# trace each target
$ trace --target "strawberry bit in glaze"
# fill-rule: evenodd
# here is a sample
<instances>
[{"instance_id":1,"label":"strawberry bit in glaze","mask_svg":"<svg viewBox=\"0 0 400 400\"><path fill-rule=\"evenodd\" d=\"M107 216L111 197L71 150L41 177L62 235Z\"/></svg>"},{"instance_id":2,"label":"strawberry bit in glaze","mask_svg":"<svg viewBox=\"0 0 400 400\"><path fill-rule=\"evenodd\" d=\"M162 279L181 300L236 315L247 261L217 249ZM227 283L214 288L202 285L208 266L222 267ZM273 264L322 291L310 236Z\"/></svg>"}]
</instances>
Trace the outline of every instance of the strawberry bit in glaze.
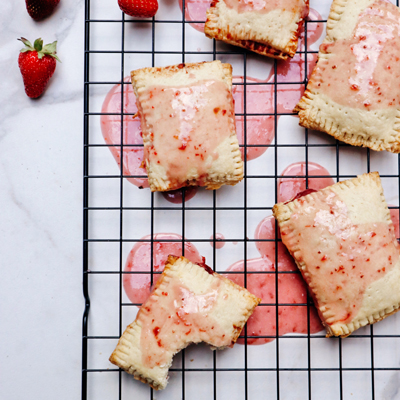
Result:
<instances>
[{"instance_id":1,"label":"strawberry bit in glaze","mask_svg":"<svg viewBox=\"0 0 400 400\"><path fill-rule=\"evenodd\" d=\"M180 88L156 86L148 88L143 92L141 101L145 105L151 104L154 109L147 106L142 115L142 125L147 122L142 134L149 136L154 133L151 145L144 148L144 159L147 165L160 163L169 179L170 186L177 189L185 185L190 176L200 176L199 180L206 175L209 168L218 157L217 148L232 132L234 116L232 96L225 82L209 80L200 82L189 87L178 87ZM226 114L212 112L217 107L223 110L227 110Z\"/></svg>"},{"instance_id":2,"label":"strawberry bit in glaze","mask_svg":"<svg viewBox=\"0 0 400 400\"><path fill-rule=\"evenodd\" d=\"M231 337L223 330L215 319L209 315L216 303L220 284L219 280L213 283L210 291L201 295L196 295L184 286L177 278L168 283L169 296L160 300L158 296L152 295L138 313L137 321L142 325L141 339L142 361L148 367L162 366L170 361L171 356L191 342L196 343L205 342L217 347L231 346Z\"/></svg>"},{"instance_id":3,"label":"strawberry bit in glaze","mask_svg":"<svg viewBox=\"0 0 400 400\"><path fill-rule=\"evenodd\" d=\"M400 87L395 83L399 81L400 77L399 55L400 51L400 13L397 7L387 1L381 0L376 0L371 6L367 8L360 14L358 22L351 39L339 40L333 43L321 45L321 51L330 54L328 58L320 61L309 87L325 94L339 104L351 107L371 110L398 107L400 103Z\"/></svg>"},{"instance_id":4,"label":"strawberry bit in glaze","mask_svg":"<svg viewBox=\"0 0 400 400\"><path fill-rule=\"evenodd\" d=\"M339 322L348 323L357 313L362 303L365 290L371 283L380 278L395 265L399 256L399 246L395 238L394 228L385 223L362 223L355 225L349 217L347 207L334 192L329 190L328 194L321 194L308 201L308 206L300 209L292 214L291 219L296 220L296 231L299 235L295 234L292 239L295 243L294 247L302 249L302 261L307 265L308 283L312 285L314 293L318 294L317 302L319 308L324 307L328 309L333 316L327 319L326 323L330 325ZM283 243L290 231L282 230L282 237ZM392 259L388 261L388 252ZM321 260L320 253L324 254ZM373 231L376 235L372 236Z\"/></svg>"},{"instance_id":5,"label":"strawberry bit in glaze","mask_svg":"<svg viewBox=\"0 0 400 400\"><path fill-rule=\"evenodd\" d=\"M143 242L138 242L132 249L129 254L125 265L123 279L123 284L125 292L132 303L142 304L148 297L150 293L151 279L151 236L149 235L142 238ZM163 272L167 258L169 254L182 255L182 236L172 233L159 233L154 235L153 240L153 272ZM199 263L203 262L203 258L199 254L193 243L185 242L185 257L195 263ZM158 279L160 274L153 274L153 285ZM161 242L156 240L164 240L167 242ZM128 273L130 272L144 272L142 273Z\"/></svg>"}]
</instances>

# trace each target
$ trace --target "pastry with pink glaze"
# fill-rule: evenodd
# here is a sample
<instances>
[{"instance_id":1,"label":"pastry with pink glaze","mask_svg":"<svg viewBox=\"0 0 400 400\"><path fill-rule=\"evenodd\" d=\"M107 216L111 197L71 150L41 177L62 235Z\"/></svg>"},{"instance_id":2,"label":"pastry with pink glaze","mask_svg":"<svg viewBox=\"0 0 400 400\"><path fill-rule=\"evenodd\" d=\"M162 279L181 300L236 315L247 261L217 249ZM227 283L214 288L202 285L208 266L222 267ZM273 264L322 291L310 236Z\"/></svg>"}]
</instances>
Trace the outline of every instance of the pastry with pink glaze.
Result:
<instances>
[{"instance_id":1,"label":"pastry with pink glaze","mask_svg":"<svg viewBox=\"0 0 400 400\"><path fill-rule=\"evenodd\" d=\"M150 296L140 309L134 322L127 327L110 358L111 362L157 390L166 388L168 380L168 372L174 355L192 343L204 342L218 349L232 346L236 341L242 329L255 308L261 300L242 287L214 272L204 264L194 264L184 257L176 257L170 255L163 272Z\"/></svg>"},{"instance_id":2,"label":"pastry with pink glaze","mask_svg":"<svg viewBox=\"0 0 400 400\"><path fill-rule=\"evenodd\" d=\"M131 72L132 82L137 100L138 111L141 121L144 146L144 162L147 172L151 191L168 191L187 186L204 186L208 189L216 189L225 184L234 185L243 179L243 163L236 133L234 109L232 93L232 66L218 61L184 64L160 68L144 68Z\"/></svg>"},{"instance_id":3,"label":"pastry with pink glaze","mask_svg":"<svg viewBox=\"0 0 400 400\"><path fill-rule=\"evenodd\" d=\"M282 241L294 258L306 282L328 336L347 336L360 327L374 323L399 310L400 301L400 269L399 248L389 210L384 197L379 174L374 172L341 182L291 201L275 205L273 211L281 230Z\"/></svg>"},{"instance_id":4,"label":"pastry with pink glaze","mask_svg":"<svg viewBox=\"0 0 400 400\"><path fill-rule=\"evenodd\" d=\"M305 20L309 12L309 0L213 0L208 11L204 31L207 37L212 38L236 45L266 56L281 59L286 59L295 55L298 45L298 40Z\"/></svg>"},{"instance_id":5,"label":"pastry with pink glaze","mask_svg":"<svg viewBox=\"0 0 400 400\"><path fill-rule=\"evenodd\" d=\"M334 0L327 23L327 35L320 47L319 58L303 97L294 110L299 112L300 125L325 132L342 141L355 146L364 146L378 151L385 150L396 153L400 153L400 87L398 83L400 79L400 9L386 0L360 0L356 1Z\"/></svg>"}]
</instances>

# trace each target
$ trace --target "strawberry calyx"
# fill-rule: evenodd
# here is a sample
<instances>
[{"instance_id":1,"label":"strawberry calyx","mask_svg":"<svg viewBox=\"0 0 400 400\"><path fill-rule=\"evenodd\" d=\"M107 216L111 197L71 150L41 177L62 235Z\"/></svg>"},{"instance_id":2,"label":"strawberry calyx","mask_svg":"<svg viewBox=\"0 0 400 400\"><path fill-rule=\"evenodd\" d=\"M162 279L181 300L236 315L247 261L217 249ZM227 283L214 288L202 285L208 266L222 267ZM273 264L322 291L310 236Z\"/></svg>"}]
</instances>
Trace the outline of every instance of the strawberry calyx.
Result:
<instances>
[{"instance_id":1,"label":"strawberry calyx","mask_svg":"<svg viewBox=\"0 0 400 400\"><path fill-rule=\"evenodd\" d=\"M33 45L32 45L30 41L25 38L21 37L21 38L17 39L22 42L25 46L24 48L19 51L22 53L32 51L36 51L39 59L42 59L44 55L48 55L52 57L58 61L61 62L56 53L57 53L56 49L57 43L57 41L52 42L54 43L47 44L43 46L43 40L40 38L36 39Z\"/></svg>"}]
</instances>

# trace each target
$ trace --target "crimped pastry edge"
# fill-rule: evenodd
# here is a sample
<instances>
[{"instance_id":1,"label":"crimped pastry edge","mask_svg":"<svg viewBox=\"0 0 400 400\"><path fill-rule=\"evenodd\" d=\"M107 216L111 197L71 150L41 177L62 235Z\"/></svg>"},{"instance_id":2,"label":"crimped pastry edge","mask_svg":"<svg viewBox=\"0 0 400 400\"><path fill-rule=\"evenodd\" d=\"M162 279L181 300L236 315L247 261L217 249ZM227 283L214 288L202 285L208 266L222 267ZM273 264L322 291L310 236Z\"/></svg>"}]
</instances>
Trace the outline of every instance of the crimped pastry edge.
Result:
<instances>
[{"instance_id":1,"label":"crimped pastry edge","mask_svg":"<svg viewBox=\"0 0 400 400\"><path fill-rule=\"evenodd\" d=\"M327 191L342 191L350 190L355 186L363 185L368 180L375 184L380 191L379 196L386 208L385 215L385 220L390 224L392 224L390 213L385 200L378 171L360 175L356 178L340 182L302 197L300 203L298 199L282 203L276 204L273 208L273 214L276 219L281 230L285 228L292 232L290 217L300 204L310 201L317 196L323 195ZM314 300L314 302L322 323L327 331L326 337L337 336L344 338L348 336L357 329L367 325L377 322L398 311L400 306L400 301L394 304L369 315L365 318L357 318L357 315L350 323L336 323L332 325L328 325L325 321L326 319L318 304L317 298L318 294L314 292L312 288L307 283L307 287L311 296ZM289 251L306 282L307 282L307 266L304 262L298 260L296 253L301 254L301 249L294 248L288 249ZM395 267L399 264L400 259Z\"/></svg>"},{"instance_id":2,"label":"crimped pastry edge","mask_svg":"<svg viewBox=\"0 0 400 400\"><path fill-rule=\"evenodd\" d=\"M210 79L210 72L215 73L211 78L223 81L227 86L230 92L232 92L232 66L226 63L222 63L218 59L210 62L190 63L181 64L164 67L149 67L131 71L131 76L133 88L135 93L142 126L146 123L140 99L141 94L150 83L147 81L151 80L151 85L158 84L176 86L176 79L184 79L185 83L189 85L206 78ZM224 185L234 186L242 180L244 175L244 166L237 137L235 121L234 117L230 119L230 135L227 139L226 146L231 154L232 165L230 167L230 173L223 171L210 173L203 182L203 186L208 190L214 190L219 188ZM146 160L146 167L150 189L152 192L161 191L168 191L178 189L171 185L167 177L157 173L152 173L152 168ZM198 186L199 182L197 178L195 179L188 179L182 187ZM151 145L151 140L147 135L143 135L144 146Z\"/></svg>"},{"instance_id":3,"label":"crimped pastry edge","mask_svg":"<svg viewBox=\"0 0 400 400\"><path fill-rule=\"evenodd\" d=\"M342 121L338 121L336 118L321 114L325 102L327 108L333 108L337 110L343 110L343 114L347 114L353 109L338 104L325 96L321 100L321 95L317 92L311 90L308 84L305 92L293 111L298 113L299 117L299 124L306 128L324 132L343 142L354 146L367 147L376 151L381 151L385 150L394 153L400 153L400 109L396 109L396 115L392 119L390 131L388 135L391 139L387 140L383 138L374 138L365 131L364 134L358 133L359 129L356 125L350 130L341 127ZM323 43L331 43L336 40L335 29L340 21L350 0L333 0L327 22L326 36ZM360 12L374 2L372 0L363 0L359 2ZM308 82L313 82L313 75L317 68L319 61L325 57L325 53L320 50L318 56L318 61L314 70ZM360 115L361 120L375 111L357 110Z\"/></svg>"},{"instance_id":4,"label":"crimped pastry edge","mask_svg":"<svg viewBox=\"0 0 400 400\"><path fill-rule=\"evenodd\" d=\"M207 12L207 19L205 25L204 31L207 37L223 41L230 44L238 46L262 55L278 59L285 60L295 55L301 30L304 24L304 19L301 17L297 23L297 29L291 33L291 37L288 43L287 43L280 48L274 46L266 37L265 40L260 40L254 33L248 32L244 35L240 32L236 32L237 26L231 27L228 22L224 24L220 16L221 10L220 3L224 4L223 0L213 0ZM309 8L309 0L304 0L305 5Z\"/></svg>"},{"instance_id":5,"label":"crimped pastry edge","mask_svg":"<svg viewBox=\"0 0 400 400\"><path fill-rule=\"evenodd\" d=\"M248 319L261 300L247 290L221 275L198 264L193 263L183 256L177 256L169 255L163 272L157 282L150 296L158 293L168 289L167 285L169 280L175 276L171 276L176 268L195 268L195 275L203 275L202 279L211 280L211 276L222 281L226 285L232 289L238 291L246 303L242 310L242 319L234 322L233 329L232 344L235 343ZM127 349L127 346L131 345L134 340L134 335L140 335L141 331L137 316L133 322L128 326L119 340L115 349L109 359L110 362L124 370L138 380L149 385L156 390L164 389L167 385L168 381L168 377L162 381L156 381L147 375L142 369L129 364L127 359L130 354L126 353L133 350L131 348ZM212 350L221 350L225 348L225 347L211 347ZM172 363L172 358L170 363L166 369L166 376Z\"/></svg>"}]
</instances>

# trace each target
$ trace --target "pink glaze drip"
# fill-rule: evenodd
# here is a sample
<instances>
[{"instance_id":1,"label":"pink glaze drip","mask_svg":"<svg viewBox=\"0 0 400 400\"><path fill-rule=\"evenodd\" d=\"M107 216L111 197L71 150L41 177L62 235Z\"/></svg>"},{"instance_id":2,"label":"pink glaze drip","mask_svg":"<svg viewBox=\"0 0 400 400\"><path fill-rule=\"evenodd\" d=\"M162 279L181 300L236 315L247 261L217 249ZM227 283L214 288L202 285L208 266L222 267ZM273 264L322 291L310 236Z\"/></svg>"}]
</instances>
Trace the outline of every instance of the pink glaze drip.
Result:
<instances>
[{"instance_id":1,"label":"pink glaze drip","mask_svg":"<svg viewBox=\"0 0 400 400\"><path fill-rule=\"evenodd\" d=\"M136 98L131 84L125 84L123 87L123 109L121 106L121 85L115 85L107 95L103 103L101 119L100 118L102 132L105 142L110 145L109 149L120 167L121 167L121 114L121 107L124 114L135 114L137 111L136 102ZM140 188L149 187L148 183L146 170L142 167L143 155L143 144L141 128L139 118L136 118L132 115L124 115L122 120L123 122L123 130L122 135L123 145L139 145L137 146L127 146L123 148L123 175L138 175L143 177L137 178L126 178L132 183ZM130 78L126 77L123 82L130 82ZM105 114L118 114L116 115L103 115Z\"/></svg>"},{"instance_id":2,"label":"pink glaze drip","mask_svg":"<svg viewBox=\"0 0 400 400\"><path fill-rule=\"evenodd\" d=\"M132 303L143 303L149 297L151 282L150 276L151 268L151 236L149 235L142 238L142 240L148 240L148 242L137 242L129 254L125 265L124 272L143 272L143 274L131 273L125 273L123 276L123 284L125 292ZM170 254L179 256L182 255L182 236L172 233L158 233L153 236L153 272L163 272L167 258ZM185 241L185 257L195 263L200 263L204 260L199 254L195 246L191 243ZM153 283L157 282L160 274L153 274ZM174 242L161 242L156 240L174 240Z\"/></svg>"},{"instance_id":3,"label":"pink glaze drip","mask_svg":"<svg viewBox=\"0 0 400 400\"><path fill-rule=\"evenodd\" d=\"M304 0L224 0L224 1L228 8L235 9L239 13L243 13L249 11L256 11L259 13L268 13L277 9L288 12L305 17L308 13L308 6L304 4Z\"/></svg>"},{"instance_id":4,"label":"pink glaze drip","mask_svg":"<svg viewBox=\"0 0 400 400\"><path fill-rule=\"evenodd\" d=\"M387 1L377 0L360 14L352 39L340 40L333 43L321 45L321 51L330 54L328 60L320 63L311 82L311 89L324 93L337 103L345 106L370 110L391 108L400 106L400 89L397 83L400 79L400 13L397 7Z\"/></svg>"},{"instance_id":5,"label":"pink glaze drip","mask_svg":"<svg viewBox=\"0 0 400 400\"><path fill-rule=\"evenodd\" d=\"M209 316L217 301L220 281L214 282L210 291L201 295L196 295L183 285L177 278L169 282L168 290L162 293L160 297L152 295L140 310L137 319L142 325L141 341L142 357L143 364L148 367L163 366L169 362L172 355L191 343L205 342L217 347L228 346L232 344L232 337L224 331L215 319Z\"/></svg>"},{"instance_id":6,"label":"pink glaze drip","mask_svg":"<svg viewBox=\"0 0 400 400\"><path fill-rule=\"evenodd\" d=\"M187 188L183 188L170 191L164 192L161 193L164 198L168 201L175 204L181 204L183 201L183 191L184 193L184 198L185 202L188 201L193 198L196 194L199 188L195 187L185 187Z\"/></svg>"},{"instance_id":7,"label":"pink glaze drip","mask_svg":"<svg viewBox=\"0 0 400 400\"><path fill-rule=\"evenodd\" d=\"M285 202L292 199L299 193L307 189L307 184L306 175L308 172L308 188L318 190L334 184L335 182L330 176L331 174L323 167L317 163L309 162L308 165L304 162L298 162L288 166L281 174L282 178L279 179L278 184L278 202ZM322 176L319 178L312 178L312 176ZM289 178L285 178L285 176L292 176Z\"/></svg>"},{"instance_id":8,"label":"pink glaze drip","mask_svg":"<svg viewBox=\"0 0 400 400\"><path fill-rule=\"evenodd\" d=\"M150 140L151 144L145 147L144 159L146 163L152 164L153 168L158 165L164 168L172 187L177 189L185 185L190 175L195 171L200 175L199 182L206 175L214 160L218 158L217 147L231 134L234 111L231 93L225 82L208 80L191 86L171 87L154 86L147 89L141 94L141 101L143 105L143 117L147 122L145 128L142 121L143 137Z\"/></svg>"},{"instance_id":9,"label":"pink glaze drip","mask_svg":"<svg viewBox=\"0 0 400 400\"><path fill-rule=\"evenodd\" d=\"M267 305L259 305L247 322L247 335L257 337L248 339L248 344L257 345L267 343L275 338L261 338L256 336L276 336L277 332L279 336L289 333L302 333L304 334L308 332L308 320L310 325L310 333L316 333L323 330L316 311L314 307L310 306L310 312L308 317L307 306L297 306L294 304L307 304L307 291L303 280L298 273L276 274L275 268L272 262L267 258L259 258L257 259L247 260L247 271L261 272L259 273L248 273L246 279L247 279L246 286L249 291L258 297L262 298L262 304L269 304ZM241 286L244 286L244 261L238 261L226 270L238 272L237 274L226 274L225 276ZM278 332L276 325L276 301L280 304L292 304L283 306L278 305ZM278 281L278 299L276 296L276 278ZM239 338L238 342L243 344L243 340Z\"/></svg>"},{"instance_id":10,"label":"pink glaze drip","mask_svg":"<svg viewBox=\"0 0 400 400\"><path fill-rule=\"evenodd\" d=\"M363 302L365 289L373 282L383 277L396 263L399 257L399 246L396 239L393 226L389 226L385 223L360 223L355 225L349 217L347 208L338 195L332 191L327 191L324 195L314 196L312 200L307 199L307 206L300 209L292 214L290 219L296 221L296 233L293 237L292 231L287 227L281 231L282 240L284 244L289 244L291 249L298 248L303 249L301 259L307 266L307 282L313 286L313 290L319 297L314 299L318 304L318 308L325 307L333 315L325 321L330 325L340 322L349 323L357 313ZM301 198L299 202L306 201Z\"/></svg>"},{"instance_id":11,"label":"pink glaze drip","mask_svg":"<svg viewBox=\"0 0 400 400\"><path fill-rule=\"evenodd\" d=\"M215 237L215 241L213 234L210 238L211 242L210 243L211 246L217 248L215 249L220 249L225 246L225 241L224 243L225 237L220 233L216 233Z\"/></svg>"}]
</instances>

